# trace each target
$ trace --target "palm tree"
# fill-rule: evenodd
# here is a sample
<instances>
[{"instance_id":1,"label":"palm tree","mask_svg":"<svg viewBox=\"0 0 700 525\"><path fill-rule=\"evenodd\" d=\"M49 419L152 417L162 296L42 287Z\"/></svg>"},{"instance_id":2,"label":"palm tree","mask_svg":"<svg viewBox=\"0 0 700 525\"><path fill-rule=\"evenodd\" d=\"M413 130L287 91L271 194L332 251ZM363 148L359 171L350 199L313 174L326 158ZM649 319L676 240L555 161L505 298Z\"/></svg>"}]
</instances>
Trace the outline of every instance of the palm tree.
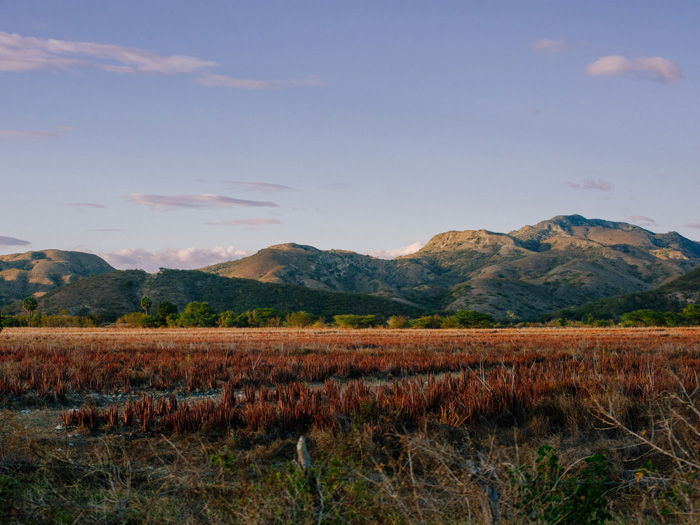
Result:
<instances>
[{"instance_id":1,"label":"palm tree","mask_svg":"<svg viewBox=\"0 0 700 525\"><path fill-rule=\"evenodd\" d=\"M38 303L35 297L30 296L23 299L23 309L27 312L28 316L28 326L32 327L31 324L33 313L38 307Z\"/></svg>"},{"instance_id":2,"label":"palm tree","mask_svg":"<svg viewBox=\"0 0 700 525\"><path fill-rule=\"evenodd\" d=\"M147 316L149 313L149 311L152 305L152 303L149 297L148 296L144 296L141 300L140 304Z\"/></svg>"}]
</instances>

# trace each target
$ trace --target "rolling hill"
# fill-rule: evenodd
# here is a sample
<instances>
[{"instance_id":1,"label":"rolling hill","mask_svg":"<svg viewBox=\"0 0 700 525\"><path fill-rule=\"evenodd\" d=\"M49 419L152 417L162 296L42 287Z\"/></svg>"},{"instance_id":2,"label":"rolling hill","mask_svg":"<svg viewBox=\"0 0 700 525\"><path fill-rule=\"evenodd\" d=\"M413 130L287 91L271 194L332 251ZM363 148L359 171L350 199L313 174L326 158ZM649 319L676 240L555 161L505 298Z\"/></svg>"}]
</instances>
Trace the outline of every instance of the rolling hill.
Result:
<instances>
[{"instance_id":1,"label":"rolling hill","mask_svg":"<svg viewBox=\"0 0 700 525\"><path fill-rule=\"evenodd\" d=\"M700 244L675 233L658 234L634 225L570 215L557 217L504 234L481 230L452 231L436 235L418 252L393 260L384 260L341 250L322 251L312 247L293 243L271 246L247 258L203 268L202 271L226 277L254 279L264 282L296 284L320 290L370 293L405 300L424 307L445 310L473 309L503 317L510 311L523 318L532 319L554 310L586 303L595 299L646 290L660 285L691 270L700 264Z\"/></svg>"},{"instance_id":2,"label":"rolling hill","mask_svg":"<svg viewBox=\"0 0 700 525\"><path fill-rule=\"evenodd\" d=\"M206 301L217 311L230 310L240 312L258 307L272 307L284 312L304 310L317 315L331 316L336 314L355 313L389 315L395 314L416 315L422 312L416 307L389 299L367 295L322 291L293 285L266 283L245 279L227 278L192 270L162 270L155 275L138 270L114 271L113 272L85 278L47 293L39 301L39 311L48 314L58 313L65 310L73 314L94 313L109 321L125 313L140 310L140 300L146 294L155 305L167 301L176 304L181 311L189 301Z\"/></svg>"},{"instance_id":3,"label":"rolling hill","mask_svg":"<svg viewBox=\"0 0 700 525\"><path fill-rule=\"evenodd\" d=\"M39 296L51 290L76 281L81 278L113 271L115 269L98 256L80 252L55 250L36 251L9 255L0 255L0 306L4 304L19 300L30 295Z\"/></svg>"}]
</instances>

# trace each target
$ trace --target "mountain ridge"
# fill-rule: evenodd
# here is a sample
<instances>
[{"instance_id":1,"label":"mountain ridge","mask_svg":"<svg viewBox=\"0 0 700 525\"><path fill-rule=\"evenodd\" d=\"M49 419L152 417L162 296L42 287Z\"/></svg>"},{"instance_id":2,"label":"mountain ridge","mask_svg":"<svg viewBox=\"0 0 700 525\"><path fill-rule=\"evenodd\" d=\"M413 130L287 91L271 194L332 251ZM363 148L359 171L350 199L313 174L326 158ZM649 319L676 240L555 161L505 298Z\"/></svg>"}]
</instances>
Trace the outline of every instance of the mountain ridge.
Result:
<instances>
[{"instance_id":1,"label":"mountain ridge","mask_svg":"<svg viewBox=\"0 0 700 525\"><path fill-rule=\"evenodd\" d=\"M449 310L476 309L502 317L511 312L523 317L535 317L540 314L603 297L644 290L659 285L700 265L700 244L673 232L659 234L629 223L587 218L576 214L559 216L506 233L484 230L453 230L435 235L417 252L390 260L385 260L342 250L321 250L304 244L286 243L265 248L249 257L200 269L218 275L303 285L319 289L368 293L403 299L432 308Z\"/></svg>"}]
</instances>

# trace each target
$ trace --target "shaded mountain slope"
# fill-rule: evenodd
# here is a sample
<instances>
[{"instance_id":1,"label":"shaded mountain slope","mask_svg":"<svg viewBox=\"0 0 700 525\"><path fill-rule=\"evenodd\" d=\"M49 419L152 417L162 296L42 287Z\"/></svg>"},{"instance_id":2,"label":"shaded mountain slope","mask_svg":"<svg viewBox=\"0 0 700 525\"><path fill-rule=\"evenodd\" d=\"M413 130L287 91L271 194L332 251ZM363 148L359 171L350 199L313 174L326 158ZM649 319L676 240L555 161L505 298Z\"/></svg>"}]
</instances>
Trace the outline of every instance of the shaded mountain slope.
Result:
<instances>
[{"instance_id":1,"label":"shaded mountain slope","mask_svg":"<svg viewBox=\"0 0 700 525\"><path fill-rule=\"evenodd\" d=\"M552 313L548 318L564 317L570 319L585 319L590 316L597 319L616 319L625 313L642 309L650 309L671 312L679 311L689 304L700 304L700 266L694 270L659 287L646 291L596 300L576 308L571 308Z\"/></svg>"},{"instance_id":2,"label":"shaded mountain slope","mask_svg":"<svg viewBox=\"0 0 700 525\"><path fill-rule=\"evenodd\" d=\"M66 310L74 314L91 312L100 315L106 320L112 320L125 313L140 310L140 299L147 294L154 305L167 301L176 304L181 311L189 301L207 301L218 311L230 309L239 312L258 307L272 307L284 312L305 310L316 315L328 316L347 313L360 313L389 315L396 314L416 315L422 311L416 307L385 298L366 295L321 291L293 285L266 283L245 279L232 279L192 270L163 270L155 275L138 270L128 270L109 273L84 279L48 293L40 299L39 311L50 314Z\"/></svg>"}]
</instances>

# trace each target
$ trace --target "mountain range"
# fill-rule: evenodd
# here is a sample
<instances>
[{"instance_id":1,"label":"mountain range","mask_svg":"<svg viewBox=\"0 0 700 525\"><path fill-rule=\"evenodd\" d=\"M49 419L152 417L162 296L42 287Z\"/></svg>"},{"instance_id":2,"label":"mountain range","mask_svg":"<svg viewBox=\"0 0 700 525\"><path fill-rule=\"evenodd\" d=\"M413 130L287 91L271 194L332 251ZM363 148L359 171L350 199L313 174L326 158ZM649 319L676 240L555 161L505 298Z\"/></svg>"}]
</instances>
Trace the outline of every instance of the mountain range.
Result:
<instances>
[{"instance_id":1,"label":"mountain range","mask_svg":"<svg viewBox=\"0 0 700 525\"><path fill-rule=\"evenodd\" d=\"M535 318L544 313L605 297L645 290L658 286L700 265L700 244L675 233L658 234L632 224L585 218L579 215L557 217L504 234L483 230L452 231L436 235L416 253L391 260L384 260L341 250L322 251L312 247L290 243L268 247L249 257L201 269L221 276L253 279L268 282L295 284L322 290L368 293L403 299L426 309L453 311L461 309L473 309L503 317L509 312L523 318Z\"/></svg>"},{"instance_id":2,"label":"mountain range","mask_svg":"<svg viewBox=\"0 0 700 525\"><path fill-rule=\"evenodd\" d=\"M478 230L451 231L438 234L417 252L390 261L343 250L321 250L307 245L290 243L271 246L245 258L211 266L195 271L167 271L152 275L137 271L119 272L95 255L51 250L0 257L0 301L7 303L30 294L47 295L40 300L46 311L100 309L109 316L124 308L137 309L139 294L150 294L178 304L192 300L207 300L228 309L232 304L314 310L314 301L319 301L318 313L337 300L343 313L354 303L356 313L373 313L384 308L384 313L400 313L472 309L502 317L534 319L553 311L580 306L599 299L644 292L664 286L700 266L700 244L675 233L658 234L631 224L570 215L557 217L507 233Z\"/></svg>"}]
</instances>

